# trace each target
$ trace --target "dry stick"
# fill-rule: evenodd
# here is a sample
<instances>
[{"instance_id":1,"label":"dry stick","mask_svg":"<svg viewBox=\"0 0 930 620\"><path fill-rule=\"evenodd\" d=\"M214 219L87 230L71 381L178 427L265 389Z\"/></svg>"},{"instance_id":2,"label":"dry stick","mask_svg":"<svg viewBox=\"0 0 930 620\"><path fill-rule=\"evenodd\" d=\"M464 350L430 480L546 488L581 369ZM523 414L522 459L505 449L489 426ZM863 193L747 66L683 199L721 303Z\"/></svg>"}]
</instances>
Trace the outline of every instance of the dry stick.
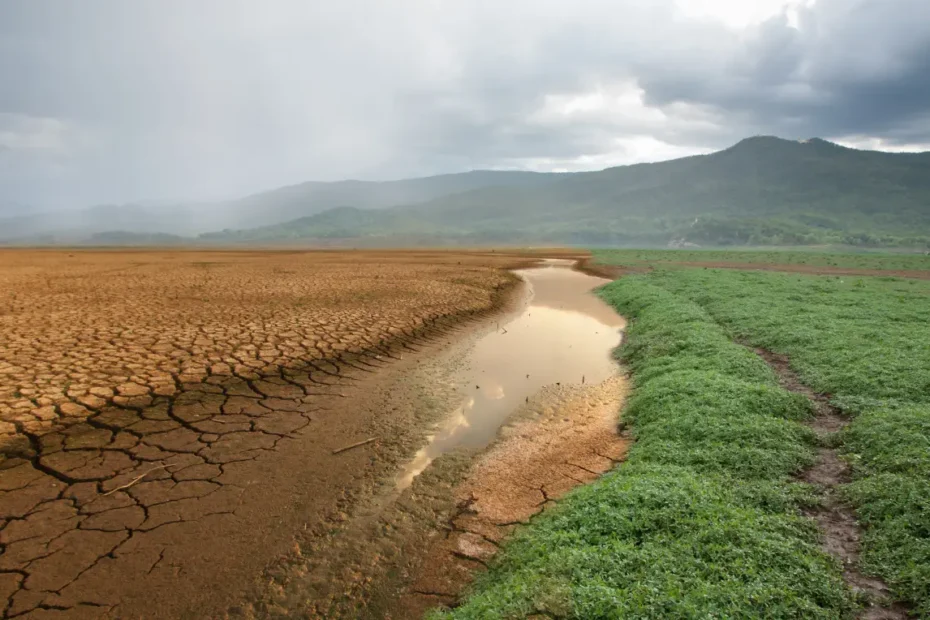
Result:
<instances>
[{"instance_id":1,"label":"dry stick","mask_svg":"<svg viewBox=\"0 0 930 620\"><path fill-rule=\"evenodd\" d=\"M101 495L107 496L112 494L116 492L130 487L134 485L140 481L146 476L151 473L155 471L169 467L169 465L165 464L153 468L136 477L128 483L117 487Z\"/></svg>"},{"instance_id":2,"label":"dry stick","mask_svg":"<svg viewBox=\"0 0 930 620\"><path fill-rule=\"evenodd\" d=\"M369 438L369 439L362 441L356 443L333 451L333 455L355 448L374 442L377 438Z\"/></svg>"}]
</instances>

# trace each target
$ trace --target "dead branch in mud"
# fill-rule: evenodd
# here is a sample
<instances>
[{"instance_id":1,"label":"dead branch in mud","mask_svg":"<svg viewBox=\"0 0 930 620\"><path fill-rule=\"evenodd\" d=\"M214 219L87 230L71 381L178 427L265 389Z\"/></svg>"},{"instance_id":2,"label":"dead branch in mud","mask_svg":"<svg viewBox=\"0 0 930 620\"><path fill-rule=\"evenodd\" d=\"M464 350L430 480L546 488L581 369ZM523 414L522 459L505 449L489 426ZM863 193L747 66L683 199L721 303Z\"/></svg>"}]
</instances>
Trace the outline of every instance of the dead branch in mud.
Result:
<instances>
[{"instance_id":1,"label":"dead branch in mud","mask_svg":"<svg viewBox=\"0 0 930 620\"><path fill-rule=\"evenodd\" d=\"M112 494L120 490L126 489L134 485L140 481L144 478L149 474L155 471L169 467L169 465L165 464L150 469L135 478L128 483L117 487L101 495L107 496Z\"/></svg>"},{"instance_id":2,"label":"dead branch in mud","mask_svg":"<svg viewBox=\"0 0 930 620\"><path fill-rule=\"evenodd\" d=\"M332 454L338 454L373 442L376 441L376 438L369 438L369 439L355 443L351 445L341 448L334 450Z\"/></svg>"}]
</instances>

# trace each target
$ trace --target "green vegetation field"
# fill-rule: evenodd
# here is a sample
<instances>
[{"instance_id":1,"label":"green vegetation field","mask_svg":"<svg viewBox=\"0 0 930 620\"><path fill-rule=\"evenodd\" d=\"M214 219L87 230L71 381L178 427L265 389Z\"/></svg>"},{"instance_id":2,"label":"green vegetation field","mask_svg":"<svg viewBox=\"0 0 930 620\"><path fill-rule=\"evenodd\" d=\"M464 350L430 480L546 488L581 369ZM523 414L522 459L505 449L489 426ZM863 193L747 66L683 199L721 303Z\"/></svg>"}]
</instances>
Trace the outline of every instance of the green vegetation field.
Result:
<instances>
[{"instance_id":1,"label":"green vegetation field","mask_svg":"<svg viewBox=\"0 0 930 620\"><path fill-rule=\"evenodd\" d=\"M775 250L596 250L592 254L596 263L636 267L649 266L660 266L677 263L715 263L745 265L792 265L817 267L873 270L906 271L930 271L930 256L920 253L858 252L841 253L810 250L806 251L773 249Z\"/></svg>"},{"instance_id":2,"label":"green vegetation field","mask_svg":"<svg viewBox=\"0 0 930 620\"><path fill-rule=\"evenodd\" d=\"M832 397L835 404L855 418L843 436L843 446L857 477L846 491L867 531L863 542L865 567L885 578L901 597L914 603L920 615L930 617L930 282L903 279L811 276L716 270L685 270L652 274L652 279L660 286L697 302L731 333L769 350L790 355L792 366L809 386Z\"/></svg>"},{"instance_id":3,"label":"green vegetation field","mask_svg":"<svg viewBox=\"0 0 930 620\"><path fill-rule=\"evenodd\" d=\"M635 388L623 414L636 439L626 462L592 485L578 489L514 536L460 607L435 616L453 618L514 618L532 615L578 618L839 618L852 616L858 603L842 581L840 567L820 550L820 534L812 521L801 516L803 507L817 501L813 488L797 482L796 474L811 465L818 438L802 422L812 414L807 399L781 389L769 367L737 339L787 355L801 378L855 418L840 438L842 451L854 464L855 480L844 491L866 529L863 545L864 568L885 578L899 598L909 602L916 616L930 618L930 283L921 280L820 276L712 269L660 269L644 275L627 276L601 289L601 296L632 321L619 356L632 373Z\"/></svg>"}]
</instances>

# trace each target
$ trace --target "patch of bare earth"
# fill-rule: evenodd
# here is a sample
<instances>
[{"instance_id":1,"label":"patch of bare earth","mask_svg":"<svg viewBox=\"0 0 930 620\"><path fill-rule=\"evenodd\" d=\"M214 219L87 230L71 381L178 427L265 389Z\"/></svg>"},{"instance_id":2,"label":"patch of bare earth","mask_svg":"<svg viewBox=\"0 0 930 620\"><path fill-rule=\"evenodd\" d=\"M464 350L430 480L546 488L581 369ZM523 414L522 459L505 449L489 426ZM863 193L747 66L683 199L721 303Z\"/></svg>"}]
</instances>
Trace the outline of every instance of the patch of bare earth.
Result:
<instances>
[{"instance_id":1,"label":"patch of bare earth","mask_svg":"<svg viewBox=\"0 0 930 620\"><path fill-rule=\"evenodd\" d=\"M516 254L432 252L3 251L0 272L0 593L0 618L217 617L255 583L265 567L292 552L295 531L329 523L414 449L421 436L415 419L383 409L385 378L414 366L418 350L449 339L463 322L495 310L506 297L515 280L499 268L527 262ZM334 450L373 437L378 440L337 455Z\"/></svg>"},{"instance_id":2,"label":"patch of bare earth","mask_svg":"<svg viewBox=\"0 0 930 620\"><path fill-rule=\"evenodd\" d=\"M844 578L851 588L864 601L865 607L858 617L864 620L894 620L908 618L907 609L892 599L888 587L881 579L867 575L860 570L859 563L861 528L856 520L854 511L840 496L840 486L851 481L850 465L840 457L837 450L829 447L831 436L847 426L850 421L830 404L827 396L815 392L803 383L790 367L787 357L762 349L755 351L776 371L783 388L807 396L815 406L816 414L810 425L820 437L822 445L818 450L816 463L802 474L802 479L820 490L821 504L809 513L823 531L823 549L842 563Z\"/></svg>"},{"instance_id":3,"label":"patch of bare earth","mask_svg":"<svg viewBox=\"0 0 930 620\"><path fill-rule=\"evenodd\" d=\"M625 393L623 379L615 376L598 386L550 387L528 402L509 425L502 428L499 440L475 459L469 452L449 453L436 460L401 493L392 484L370 489L368 496L298 537L292 551L266 573L267 585L231 614L239 618L330 618L411 619L421 617L429 608L452 604L493 555L504 538L571 489L594 480L624 458L629 439L617 433L617 415ZM396 378L411 387L410 398L398 396L393 386L385 385L385 406L412 412L434 397L433 415L449 411L440 386L437 394L435 368L419 368ZM444 396L455 397L454 388Z\"/></svg>"},{"instance_id":4,"label":"patch of bare earth","mask_svg":"<svg viewBox=\"0 0 930 620\"><path fill-rule=\"evenodd\" d=\"M742 263L723 261L656 261L655 265L679 267L718 269L732 269L746 271L766 271L822 275L845 276L880 276L930 280L930 271L914 270L891 270L797 264ZM652 270L654 266L645 264L627 265L609 265L596 263L589 259L581 259L579 268L589 274L601 277L616 279L626 274L647 272Z\"/></svg>"},{"instance_id":5,"label":"patch of bare earth","mask_svg":"<svg viewBox=\"0 0 930 620\"><path fill-rule=\"evenodd\" d=\"M453 605L477 572L484 570L503 539L575 487L592 482L624 458L630 438L618 434L618 414L626 394L625 378L617 375L596 386L581 386L547 390L512 423L502 429L500 438L490 449L480 456L454 491L455 508L436 535L424 554L424 560L394 601L381 610L386 618L417 618L436 605Z\"/></svg>"}]
</instances>

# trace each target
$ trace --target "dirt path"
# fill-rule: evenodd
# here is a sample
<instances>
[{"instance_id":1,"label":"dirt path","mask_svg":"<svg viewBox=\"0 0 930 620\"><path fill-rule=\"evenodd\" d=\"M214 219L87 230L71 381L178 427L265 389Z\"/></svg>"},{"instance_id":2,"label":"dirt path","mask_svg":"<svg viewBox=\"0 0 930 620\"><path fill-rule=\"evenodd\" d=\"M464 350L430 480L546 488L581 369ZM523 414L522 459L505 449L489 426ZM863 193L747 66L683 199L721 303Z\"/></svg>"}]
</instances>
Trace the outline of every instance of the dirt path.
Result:
<instances>
[{"instance_id":1,"label":"dirt path","mask_svg":"<svg viewBox=\"0 0 930 620\"><path fill-rule=\"evenodd\" d=\"M863 600L865 607L858 617L864 620L902 620L908 617L906 608L892 600L888 587L881 579L864 574L859 568L859 559L861 530L852 508L840 498L840 486L851 481L851 472L848 463L840 457L837 449L830 447L832 437L848 425L849 420L830 404L827 396L815 392L803 383L790 367L787 357L761 349L754 349L775 371L783 388L807 396L815 406L816 414L810 425L822 440L815 464L802 474L802 479L820 489L821 505L808 513L817 522L824 535L823 548L842 563L844 578L855 593Z\"/></svg>"},{"instance_id":2,"label":"dirt path","mask_svg":"<svg viewBox=\"0 0 930 620\"><path fill-rule=\"evenodd\" d=\"M930 279L930 271L910 270L892 270L870 269L823 266L798 264L776 264L740 263L721 261L664 261L655 263L662 266L718 269L730 269L748 271L768 271L817 275L878 277L879 276L918 279ZM608 265L595 263L589 259L581 259L580 268L587 273L602 277L615 279L625 274L647 272L652 270L652 265L647 264L625 265Z\"/></svg>"}]
</instances>

